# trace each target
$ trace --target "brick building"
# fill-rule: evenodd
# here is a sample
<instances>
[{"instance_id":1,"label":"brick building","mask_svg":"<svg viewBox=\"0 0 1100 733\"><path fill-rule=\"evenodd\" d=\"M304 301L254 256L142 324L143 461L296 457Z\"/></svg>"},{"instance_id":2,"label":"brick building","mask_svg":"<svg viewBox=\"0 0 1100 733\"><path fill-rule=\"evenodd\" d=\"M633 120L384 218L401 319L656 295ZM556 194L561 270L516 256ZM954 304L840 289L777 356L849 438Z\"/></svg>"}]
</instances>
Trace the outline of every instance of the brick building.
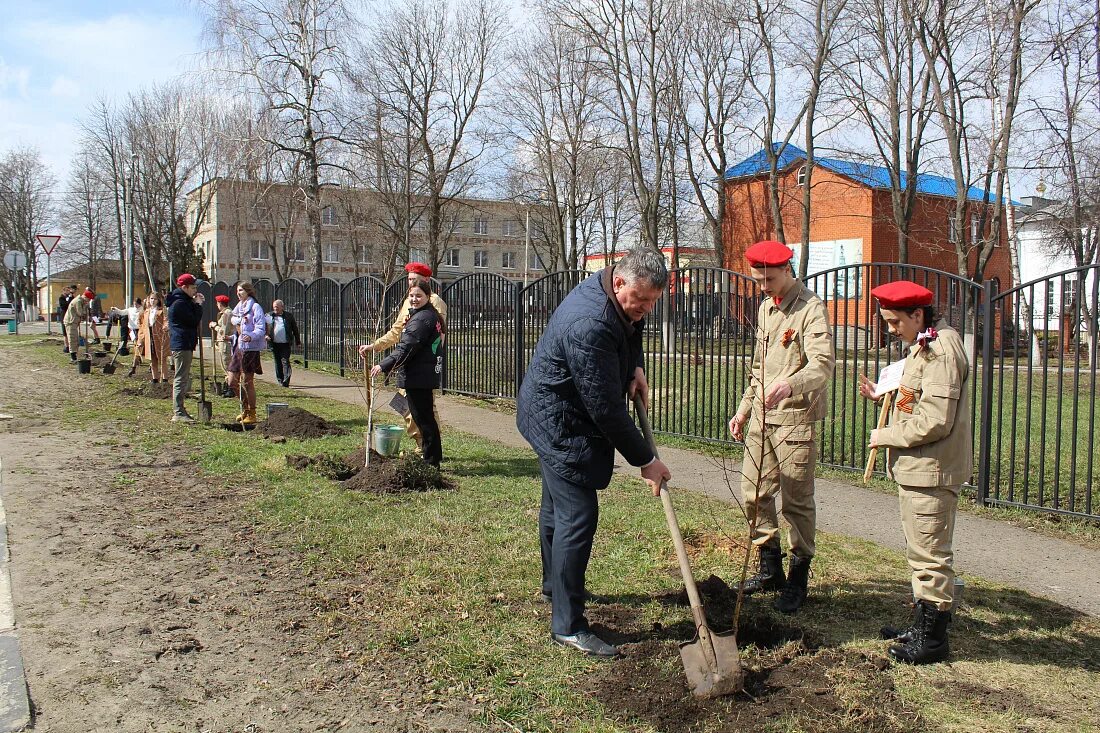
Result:
<instances>
[{"instance_id":1,"label":"brick building","mask_svg":"<svg viewBox=\"0 0 1100 733\"><path fill-rule=\"evenodd\" d=\"M865 262L898 263L898 232L892 216L889 177L885 168L831 158L816 158L812 179L808 274ZM764 150L729 168L725 174L726 217L722 228L728 268L741 272L748 270L743 252L756 241L777 238L767 192L769 168ZM910 230L908 263L958 273L953 220L955 185L952 179L923 173L918 180L915 208ZM798 258L802 224L802 188L805 177L805 152L788 144L780 155L778 184L785 236ZM875 310L864 307L874 283L865 282L869 273L850 270L839 292L830 293L833 300L848 300L850 323L860 322ZM1005 289L1012 284L1007 232L1002 228L1001 245L993 251L983 275ZM972 186L967 198L975 204L967 219L971 222L970 241L988 234L978 231L980 221L976 211L982 200L984 192ZM953 282L949 293L936 293L942 304L958 302L959 294Z\"/></svg>"},{"instance_id":2,"label":"brick building","mask_svg":"<svg viewBox=\"0 0 1100 733\"><path fill-rule=\"evenodd\" d=\"M202 220L193 244L205 257L206 269L212 280L278 279L276 258L283 273L307 281L311 279L309 222L299 188L284 184L261 183L217 178L188 193L187 224L193 226L202 208ZM343 283L362 275L380 276L386 272L386 260L394 250L395 229L408 240L408 260L427 261L427 223L416 216L418 202L412 202L413 220L406 225L394 223L375 190L328 185L322 189L321 212L322 238L322 265L324 276ZM533 248L526 246L525 207L505 200L465 198L450 202L445 213L442 253L436 276L445 283L469 273L492 273L520 281L546 273ZM406 258L399 253L390 267L399 271Z\"/></svg>"}]
</instances>

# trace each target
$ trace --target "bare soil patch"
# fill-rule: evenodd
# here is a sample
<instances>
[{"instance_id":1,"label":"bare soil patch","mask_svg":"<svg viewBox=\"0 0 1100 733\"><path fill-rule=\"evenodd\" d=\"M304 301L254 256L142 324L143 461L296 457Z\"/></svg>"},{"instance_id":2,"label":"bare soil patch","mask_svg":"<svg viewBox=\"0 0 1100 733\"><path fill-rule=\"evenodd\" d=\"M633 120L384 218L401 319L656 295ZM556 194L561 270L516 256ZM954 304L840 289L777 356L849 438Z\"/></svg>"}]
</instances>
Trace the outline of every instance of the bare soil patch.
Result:
<instances>
[{"instance_id":1,"label":"bare soil patch","mask_svg":"<svg viewBox=\"0 0 1100 733\"><path fill-rule=\"evenodd\" d=\"M119 390L120 394L130 396L142 396L157 399L171 399L173 387L171 383L165 382L154 383L147 381L138 385L124 387Z\"/></svg>"},{"instance_id":2,"label":"bare soil patch","mask_svg":"<svg viewBox=\"0 0 1100 733\"><path fill-rule=\"evenodd\" d=\"M259 432L267 437L280 437L296 439L312 439L330 436L346 435L346 430L309 411L294 407L288 407L273 412L259 427Z\"/></svg>"},{"instance_id":3,"label":"bare soil patch","mask_svg":"<svg viewBox=\"0 0 1100 733\"><path fill-rule=\"evenodd\" d=\"M0 405L15 405L28 393L44 401L35 420L10 421L0 446L17 624L37 730L71 733L98 730L132 733L151 730L272 733L286 731L477 731L475 704L457 695L443 701L414 650L393 648L372 622L386 612L388 588L366 569L338 576L306 572L290 527L286 537L259 529L250 518L259 493L247 485L204 477L188 456L167 445L150 455L122 441L97 437L122 435L119 425L101 424L94 433L59 422L66 401L97 398L76 387L76 373L15 368L0 383Z\"/></svg>"}]
</instances>

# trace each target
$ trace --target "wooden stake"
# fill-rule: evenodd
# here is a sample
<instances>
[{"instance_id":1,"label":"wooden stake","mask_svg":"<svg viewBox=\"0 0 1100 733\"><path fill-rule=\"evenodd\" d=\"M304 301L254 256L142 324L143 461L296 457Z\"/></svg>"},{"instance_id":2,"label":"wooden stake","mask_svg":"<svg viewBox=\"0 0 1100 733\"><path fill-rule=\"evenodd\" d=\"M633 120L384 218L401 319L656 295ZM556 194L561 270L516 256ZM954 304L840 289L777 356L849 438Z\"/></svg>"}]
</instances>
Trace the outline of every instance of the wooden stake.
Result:
<instances>
[{"instance_id":1,"label":"wooden stake","mask_svg":"<svg viewBox=\"0 0 1100 733\"><path fill-rule=\"evenodd\" d=\"M878 431L886 427L888 416L892 408L894 397L896 393L894 390L885 395L883 401L877 426ZM865 483L869 482L877 460L878 450L878 445L871 448L865 471L863 477Z\"/></svg>"}]
</instances>

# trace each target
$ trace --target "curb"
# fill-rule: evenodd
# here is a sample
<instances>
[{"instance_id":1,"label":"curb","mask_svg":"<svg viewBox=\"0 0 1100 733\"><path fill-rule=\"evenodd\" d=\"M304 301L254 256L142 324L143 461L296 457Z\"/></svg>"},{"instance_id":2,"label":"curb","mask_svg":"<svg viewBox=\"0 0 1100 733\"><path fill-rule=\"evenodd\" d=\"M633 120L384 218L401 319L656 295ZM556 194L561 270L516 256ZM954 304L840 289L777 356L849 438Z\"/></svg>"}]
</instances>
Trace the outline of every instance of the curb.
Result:
<instances>
[{"instance_id":1,"label":"curb","mask_svg":"<svg viewBox=\"0 0 1100 733\"><path fill-rule=\"evenodd\" d=\"M16 733L27 730L31 722L30 703L16 628L9 570L10 557L7 540L6 517L0 495L0 733ZM3 487L3 461L0 457L0 493Z\"/></svg>"}]
</instances>

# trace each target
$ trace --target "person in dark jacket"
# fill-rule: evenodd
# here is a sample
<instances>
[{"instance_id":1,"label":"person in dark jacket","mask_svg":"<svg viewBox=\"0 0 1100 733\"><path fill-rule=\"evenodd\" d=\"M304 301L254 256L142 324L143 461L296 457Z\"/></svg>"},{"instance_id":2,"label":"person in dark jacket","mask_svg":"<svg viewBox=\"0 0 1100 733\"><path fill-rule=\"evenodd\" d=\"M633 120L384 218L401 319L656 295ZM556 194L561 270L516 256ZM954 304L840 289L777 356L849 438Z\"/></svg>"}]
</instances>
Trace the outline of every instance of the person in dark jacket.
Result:
<instances>
[{"instance_id":1,"label":"person in dark jacket","mask_svg":"<svg viewBox=\"0 0 1100 733\"><path fill-rule=\"evenodd\" d=\"M632 465L638 467L656 497L662 481L671 478L669 470L654 454L628 412L626 397L638 394L648 407L648 386L642 362L642 319L652 311L668 284L668 274L663 255L650 249L636 249L576 287L554 312L535 349L519 393L517 422L520 432L538 454L543 487L540 521L543 595L552 603L551 641L599 657L616 657L618 650L591 632L584 614L585 576L598 519L597 491L607 487L612 475L615 449Z\"/></svg>"},{"instance_id":2,"label":"person in dark jacket","mask_svg":"<svg viewBox=\"0 0 1100 733\"><path fill-rule=\"evenodd\" d=\"M166 298L170 342L169 345L174 365L173 397L174 405L174 414L172 420L176 422L194 422L187 411L184 402L190 390L192 359L199 335L199 327L202 319L204 296L198 292L197 282L194 276L186 272L176 279L177 287Z\"/></svg>"},{"instance_id":3,"label":"person in dark jacket","mask_svg":"<svg viewBox=\"0 0 1100 733\"><path fill-rule=\"evenodd\" d=\"M282 300L275 300L272 304L272 312L265 317L266 325L266 338L272 350L275 364L275 372L276 380L282 387L289 387L291 376L291 347L301 345L299 330L293 314L286 310Z\"/></svg>"},{"instance_id":4,"label":"person in dark jacket","mask_svg":"<svg viewBox=\"0 0 1100 733\"><path fill-rule=\"evenodd\" d=\"M419 278L408 292L410 313L398 343L391 353L371 370L372 378L382 372L388 376L397 368L397 386L404 389L413 419L420 428L423 459L438 468L442 459L440 429L435 416L433 390L439 387L443 366L443 343L445 332L445 321L431 302L431 283L427 278Z\"/></svg>"},{"instance_id":5,"label":"person in dark jacket","mask_svg":"<svg viewBox=\"0 0 1100 733\"><path fill-rule=\"evenodd\" d=\"M66 285L58 299L58 310L57 321L60 326L64 341L64 349L63 353L75 352L75 348L70 347L68 336L68 332L62 324L69 305L75 297L75 288Z\"/></svg>"}]
</instances>

